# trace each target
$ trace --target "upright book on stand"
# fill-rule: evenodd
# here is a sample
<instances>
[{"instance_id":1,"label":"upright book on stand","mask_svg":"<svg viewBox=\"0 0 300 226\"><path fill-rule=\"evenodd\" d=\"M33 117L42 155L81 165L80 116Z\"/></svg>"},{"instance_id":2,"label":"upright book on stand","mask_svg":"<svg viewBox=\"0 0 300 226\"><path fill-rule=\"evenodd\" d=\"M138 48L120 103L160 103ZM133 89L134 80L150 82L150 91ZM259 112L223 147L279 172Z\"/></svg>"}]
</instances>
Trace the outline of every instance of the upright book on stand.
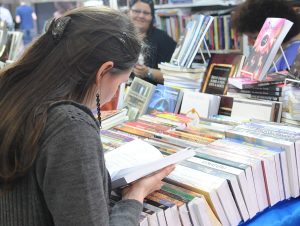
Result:
<instances>
[{"instance_id":1,"label":"upright book on stand","mask_svg":"<svg viewBox=\"0 0 300 226\"><path fill-rule=\"evenodd\" d=\"M252 50L245 63L241 71L241 77L233 78L229 79L229 83L239 88L243 86L244 83L248 83L252 81L264 81L268 71L272 64L277 53L280 48L282 42L293 24L292 22L286 19L280 18L267 18L262 28L259 33Z\"/></svg>"},{"instance_id":2,"label":"upright book on stand","mask_svg":"<svg viewBox=\"0 0 300 226\"><path fill-rule=\"evenodd\" d=\"M285 37L293 24L294 23L286 19L280 18L267 18L262 28L259 33L252 50L249 56L246 61L244 66L242 69L242 76L249 75L255 80L259 80L259 81L263 80L267 73Z\"/></svg>"},{"instance_id":3,"label":"upright book on stand","mask_svg":"<svg viewBox=\"0 0 300 226\"><path fill-rule=\"evenodd\" d=\"M139 116L145 113L148 107L148 104L156 87L156 86L152 84L137 77L135 77L124 100L124 106L129 108L128 114L130 119L134 119Z\"/></svg>"},{"instance_id":4,"label":"upright book on stand","mask_svg":"<svg viewBox=\"0 0 300 226\"><path fill-rule=\"evenodd\" d=\"M205 34L207 31L213 20L213 17L209 16L199 15L197 15L187 24L186 31L185 35L181 42L179 42L173 54L171 59L171 63L182 67L186 67L188 68L192 67L192 63L196 54L199 50L201 51L200 47L202 42L204 41ZM205 61L204 56L203 59Z\"/></svg>"}]
</instances>

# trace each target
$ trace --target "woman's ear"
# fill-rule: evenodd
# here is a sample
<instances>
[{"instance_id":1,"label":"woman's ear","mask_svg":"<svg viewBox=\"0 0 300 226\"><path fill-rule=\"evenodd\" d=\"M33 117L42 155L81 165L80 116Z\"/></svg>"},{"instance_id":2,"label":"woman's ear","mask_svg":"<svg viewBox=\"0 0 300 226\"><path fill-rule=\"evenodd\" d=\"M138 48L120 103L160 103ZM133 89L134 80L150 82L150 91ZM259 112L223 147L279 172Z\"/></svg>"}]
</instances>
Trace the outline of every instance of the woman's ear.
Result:
<instances>
[{"instance_id":1,"label":"woman's ear","mask_svg":"<svg viewBox=\"0 0 300 226\"><path fill-rule=\"evenodd\" d=\"M109 73L110 69L112 69L114 65L115 64L111 61L106 61L108 62L103 63L98 70L96 76L96 85L100 85L101 81L101 79L105 76L109 75L110 77Z\"/></svg>"}]
</instances>

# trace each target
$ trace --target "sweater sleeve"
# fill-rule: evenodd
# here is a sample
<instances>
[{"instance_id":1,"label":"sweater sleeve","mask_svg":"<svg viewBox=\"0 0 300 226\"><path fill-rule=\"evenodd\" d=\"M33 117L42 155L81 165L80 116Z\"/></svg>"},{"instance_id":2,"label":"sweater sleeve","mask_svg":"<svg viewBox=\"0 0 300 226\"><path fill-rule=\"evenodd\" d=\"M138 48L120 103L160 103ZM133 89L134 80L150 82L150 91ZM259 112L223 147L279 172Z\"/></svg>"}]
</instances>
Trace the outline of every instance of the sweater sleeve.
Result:
<instances>
[{"instance_id":1,"label":"sweater sleeve","mask_svg":"<svg viewBox=\"0 0 300 226\"><path fill-rule=\"evenodd\" d=\"M96 129L84 120L76 120L68 118L58 125L56 129L47 135L43 143L41 152L37 159L36 170L37 179L45 200L47 207L53 218L54 225L58 226L79 225L77 226L110 225L116 226L121 225L138 225L138 218L142 208L142 204L133 200L125 200L116 204L109 217L109 209L107 183L106 172L98 129Z\"/></svg>"}]
</instances>

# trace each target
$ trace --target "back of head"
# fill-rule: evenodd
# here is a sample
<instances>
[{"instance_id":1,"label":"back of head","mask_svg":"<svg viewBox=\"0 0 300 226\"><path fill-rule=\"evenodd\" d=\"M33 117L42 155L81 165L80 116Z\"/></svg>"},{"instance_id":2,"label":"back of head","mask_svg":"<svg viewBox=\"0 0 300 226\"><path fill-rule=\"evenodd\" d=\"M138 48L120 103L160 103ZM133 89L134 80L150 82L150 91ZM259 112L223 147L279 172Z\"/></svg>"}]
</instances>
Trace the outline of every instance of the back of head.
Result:
<instances>
[{"instance_id":1,"label":"back of head","mask_svg":"<svg viewBox=\"0 0 300 226\"><path fill-rule=\"evenodd\" d=\"M271 17L284 18L289 20L293 22L294 24L284 40L284 42L289 40L300 32L300 20L299 16L287 2L282 0L248 0L241 5L234 11L232 19L233 27L235 27L239 33L252 33L254 34L259 32L265 22L266 18Z\"/></svg>"},{"instance_id":2,"label":"back of head","mask_svg":"<svg viewBox=\"0 0 300 226\"><path fill-rule=\"evenodd\" d=\"M100 66L107 61L111 61L115 64L111 70L112 76L117 76L119 72L130 69L137 61L141 45L134 27L126 15L109 8L102 8L86 7L72 10L68 12L60 18L52 22L47 32L40 37L27 51L20 59L5 70L1 72L0 77L0 128L0 184L12 182L18 177L24 175L33 163L37 152L37 143L46 123L48 107L58 100L72 100L81 103L88 93L95 81L96 74ZM64 21L68 21L64 26Z\"/></svg>"}]
</instances>

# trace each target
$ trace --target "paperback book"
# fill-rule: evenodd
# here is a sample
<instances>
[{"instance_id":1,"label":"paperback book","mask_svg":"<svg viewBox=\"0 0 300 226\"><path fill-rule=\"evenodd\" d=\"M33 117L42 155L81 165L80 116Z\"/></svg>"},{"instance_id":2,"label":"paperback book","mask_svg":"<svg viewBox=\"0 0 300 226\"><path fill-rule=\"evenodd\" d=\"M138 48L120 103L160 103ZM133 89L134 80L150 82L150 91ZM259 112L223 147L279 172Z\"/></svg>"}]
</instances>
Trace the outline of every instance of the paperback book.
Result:
<instances>
[{"instance_id":1,"label":"paperback book","mask_svg":"<svg viewBox=\"0 0 300 226\"><path fill-rule=\"evenodd\" d=\"M105 153L106 166L110 174L112 182L112 189L125 186L139 179L163 168L169 165L174 164L191 157L196 154L194 150L189 149L185 149L174 154L166 157L163 156L160 151L153 146L141 140L137 139L127 143L118 148L113 151Z\"/></svg>"},{"instance_id":2,"label":"paperback book","mask_svg":"<svg viewBox=\"0 0 300 226\"><path fill-rule=\"evenodd\" d=\"M267 18L264 24L259 33L252 50L243 67L241 72L242 76L246 76L246 77L250 76L254 80L258 80L260 81L264 79L278 51L283 40L293 24L294 23L286 19L280 18Z\"/></svg>"}]
</instances>

